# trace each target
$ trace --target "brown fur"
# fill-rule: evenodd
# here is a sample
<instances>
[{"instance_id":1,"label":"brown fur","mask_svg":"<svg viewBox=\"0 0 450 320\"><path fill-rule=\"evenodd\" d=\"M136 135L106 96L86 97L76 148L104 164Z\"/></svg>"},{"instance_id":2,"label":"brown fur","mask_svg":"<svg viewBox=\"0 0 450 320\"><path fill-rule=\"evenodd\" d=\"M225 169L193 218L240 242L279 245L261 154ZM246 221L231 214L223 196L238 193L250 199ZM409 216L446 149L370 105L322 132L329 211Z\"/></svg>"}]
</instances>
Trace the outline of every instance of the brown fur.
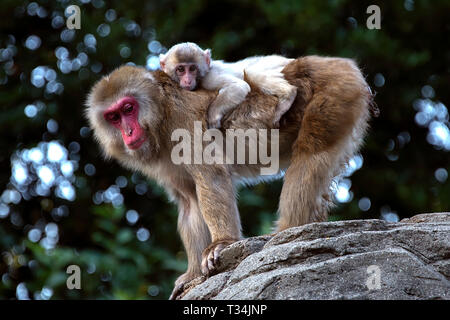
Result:
<instances>
[{"instance_id":1,"label":"brown fur","mask_svg":"<svg viewBox=\"0 0 450 320\"><path fill-rule=\"evenodd\" d=\"M113 157L130 169L139 170L163 185L179 207L178 228L188 255L188 271L177 280L173 298L179 292L184 283L201 274L201 267L209 274L215 257L225 244L241 239L240 221L236 203L234 183L237 177L256 178L261 165L238 164L234 165L176 165L171 162L170 153L176 142L171 142L171 133L178 128L184 128L193 133L193 121L202 121L204 131L206 127L205 116L209 105L217 93L204 90L190 91L182 90L163 72L149 72L139 68L123 67L97 83L89 96L87 114L96 137L108 157ZM329 189L332 178L338 175L344 164L360 147L367 128L371 96L364 78L352 60L311 56L296 59L282 70L287 80L299 89L291 109L282 117L279 140L280 169L286 170L280 201L280 218L277 225L279 230L312 222L325 221L330 205ZM134 94L141 107L139 121L148 134L148 142L136 151L127 150L117 133L99 115L106 107L125 94ZM222 130L229 128L252 128L271 129L273 111L278 101L275 97L265 94L250 82L252 90L238 107L225 116Z\"/></svg>"}]
</instances>

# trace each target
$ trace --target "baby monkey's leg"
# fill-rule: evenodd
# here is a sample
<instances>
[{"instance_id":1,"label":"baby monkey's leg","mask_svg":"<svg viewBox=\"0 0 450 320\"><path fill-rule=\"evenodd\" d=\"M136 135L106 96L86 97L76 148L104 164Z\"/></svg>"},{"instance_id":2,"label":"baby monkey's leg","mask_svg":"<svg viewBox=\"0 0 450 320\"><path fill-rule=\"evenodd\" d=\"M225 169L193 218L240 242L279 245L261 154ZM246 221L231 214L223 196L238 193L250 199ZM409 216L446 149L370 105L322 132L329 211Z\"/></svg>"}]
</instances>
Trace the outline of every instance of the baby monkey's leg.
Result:
<instances>
[{"instance_id":1,"label":"baby monkey's leg","mask_svg":"<svg viewBox=\"0 0 450 320\"><path fill-rule=\"evenodd\" d=\"M254 68L250 68L245 71L248 80L259 87L264 93L276 96L279 101L274 112L273 123L275 127L279 127L279 122L282 116L288 111L295 99L297 94L297 88L293 86L286 80L285 80L280 68L271 70L267 70L261 71Z\"/></svg>"}]
</instances>

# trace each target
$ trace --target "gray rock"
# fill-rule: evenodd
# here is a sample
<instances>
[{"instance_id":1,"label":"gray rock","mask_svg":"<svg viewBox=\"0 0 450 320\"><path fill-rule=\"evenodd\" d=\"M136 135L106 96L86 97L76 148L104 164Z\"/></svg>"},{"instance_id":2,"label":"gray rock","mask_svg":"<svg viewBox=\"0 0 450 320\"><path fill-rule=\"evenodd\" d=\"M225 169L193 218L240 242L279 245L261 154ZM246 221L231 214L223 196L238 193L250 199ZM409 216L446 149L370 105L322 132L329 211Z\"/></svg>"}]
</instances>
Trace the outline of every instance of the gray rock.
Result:
<instances>
[{"instance_id":1,"label":"gray rock","mask_svg":"<svg viewBox=\"0 0 450 320\"><path fill-rule=\"evenodd\" d=\"M450 299L450 213L420 214L393 224L380 220L361 220L315 223L289 229L274 235L250 238L234 243L222 251L217 274L208 278L200 277L192 281L181 295L182 299L390 299Z\"/></svg>"}]
</instances>

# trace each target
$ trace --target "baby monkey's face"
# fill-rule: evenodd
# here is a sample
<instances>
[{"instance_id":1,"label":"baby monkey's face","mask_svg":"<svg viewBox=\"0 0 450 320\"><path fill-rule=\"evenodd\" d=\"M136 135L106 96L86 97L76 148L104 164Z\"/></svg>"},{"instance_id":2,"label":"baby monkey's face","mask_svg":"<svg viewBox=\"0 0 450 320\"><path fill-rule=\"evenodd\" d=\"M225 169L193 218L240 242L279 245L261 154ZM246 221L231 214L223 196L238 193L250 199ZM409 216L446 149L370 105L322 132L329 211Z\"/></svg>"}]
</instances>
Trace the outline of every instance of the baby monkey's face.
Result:
<instances>
[{"instance_id":1,"label":"baby monkey's face","mask_svg":"<svg viewBox=\"0 0 450 320\"><path fill-rule=\"evenodd\" d=\"M176 65L175 72L179 83L182 88L191 91L195 89L197 85L198 68L196 64L194 63L181 63Z\"/></svg>"}]
</instances>

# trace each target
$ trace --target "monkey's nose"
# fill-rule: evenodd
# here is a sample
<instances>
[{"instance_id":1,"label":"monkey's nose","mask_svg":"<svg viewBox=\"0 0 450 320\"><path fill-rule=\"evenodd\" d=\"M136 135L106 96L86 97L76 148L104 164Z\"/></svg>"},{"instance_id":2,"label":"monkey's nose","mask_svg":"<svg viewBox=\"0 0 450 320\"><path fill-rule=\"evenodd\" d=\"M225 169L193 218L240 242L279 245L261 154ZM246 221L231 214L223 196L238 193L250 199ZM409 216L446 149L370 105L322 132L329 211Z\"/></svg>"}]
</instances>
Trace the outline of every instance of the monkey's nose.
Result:
<instances>
[{"instance_id":1,"label":"monkey's nose","mask_svg":"<svg viewBox=\"0 0 450 320\"><path fill-rule=\"evenodd\" d=\"M133 131L131 128L127 130L126 134L129 136L131 136L133 132Z\"/></svg>"}]
</instances>

